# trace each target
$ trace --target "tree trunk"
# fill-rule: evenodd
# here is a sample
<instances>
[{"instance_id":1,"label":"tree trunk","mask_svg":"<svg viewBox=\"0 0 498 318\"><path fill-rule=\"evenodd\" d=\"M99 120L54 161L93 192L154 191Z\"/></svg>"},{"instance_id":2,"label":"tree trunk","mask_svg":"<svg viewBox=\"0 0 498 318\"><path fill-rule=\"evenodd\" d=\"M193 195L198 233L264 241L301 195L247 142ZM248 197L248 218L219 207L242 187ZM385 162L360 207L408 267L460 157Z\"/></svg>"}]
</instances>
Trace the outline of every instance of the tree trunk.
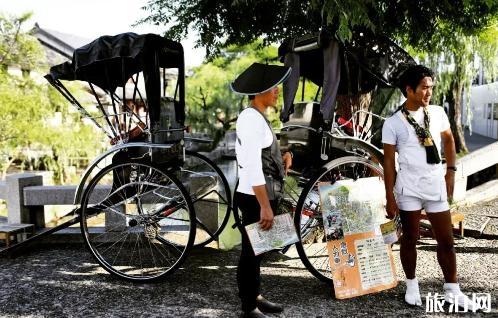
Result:
<instances>
[{"instance_id":1,"label":"tree trunk","mask_svg":"<svg viewBox=\"0 0 498 318\"><path fill-rule=\"evenodd\" d=\"M15 160L17 157L15 156L13 156L9 159L8 159L6 163L2 166L2 170L1 179L5 180L4 179L6 178L7 172L9 168Z\"/></svg>"},{"instance_id":2,"label":"tree trunk","mask_svg":"<svg viewBox=\"0 0 498 318\"><path fill-rule=\"evenodd\" d=\"M449 102L449 119L451 127L452 132L454 136L456 151L458 153L467 153L468 151L465 141L464 133L461 122L462 97L463 91L463 82L456 79L451 85L451 94L452 92L453 103Z\"/></svg>"}]
</instances>

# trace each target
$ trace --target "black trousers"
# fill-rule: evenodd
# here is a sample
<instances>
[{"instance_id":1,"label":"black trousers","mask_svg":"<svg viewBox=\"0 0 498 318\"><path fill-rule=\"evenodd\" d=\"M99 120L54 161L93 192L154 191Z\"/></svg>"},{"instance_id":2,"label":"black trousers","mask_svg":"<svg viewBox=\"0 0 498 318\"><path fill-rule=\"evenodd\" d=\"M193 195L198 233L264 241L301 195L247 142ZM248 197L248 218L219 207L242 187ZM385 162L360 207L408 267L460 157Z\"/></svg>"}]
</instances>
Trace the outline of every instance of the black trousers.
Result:
<instances>
[{"instance_id":1,"label":"black trousers","mask_svg":"<svg viewBox=\"0 0 498 318\"><path fill-rule=\"evenodd\" d=\"M237 271L237 282L243 311L250 311L256 308L256 299L260 292L260 285L261 281L260 272L260 264L264 254L255 256L251 245L245 230L241 229L242 239L242 248ZM260 206L255 196L241 193L235 191L235 200L242 217L242 226L260 221ZM270 201L274 216L277 207L278 201Z\"/></svg>"}]
</instances>

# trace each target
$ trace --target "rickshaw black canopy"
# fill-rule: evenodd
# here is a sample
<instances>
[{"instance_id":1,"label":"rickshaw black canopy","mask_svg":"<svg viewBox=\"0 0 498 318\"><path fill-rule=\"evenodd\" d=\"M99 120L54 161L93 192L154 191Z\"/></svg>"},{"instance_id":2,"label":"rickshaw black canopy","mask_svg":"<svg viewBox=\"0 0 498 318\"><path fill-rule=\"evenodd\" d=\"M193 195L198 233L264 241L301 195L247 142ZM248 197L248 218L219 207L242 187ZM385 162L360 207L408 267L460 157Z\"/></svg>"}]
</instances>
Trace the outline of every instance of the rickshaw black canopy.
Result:
<instances>
[{"instance_id":1,"label":"rickshaw black canopy","mask_svg":"<svg viewBox=\"0 0 498 318\"><path fill-rule=\"evenodd\" d=\"M73 54L72 61L63 63L50 68L50 72L46 77L50 80L77 80L86 81L98 86L111 94L119 87L123 87L131 76L136 73L143 72L148 105L152 122L159 118L159 113L161 92L159 68L178 68L178 81L179 95L176 102L177 108L177 121L182 124L184 120L184 93L184 54L182 45L178 42L170 40L155 34L149 34L139 35L131 32L112 36L102 36L90 43L75 50Z\"/></svg>"},{"instance_id":2,"label":"rickshaw black canopy","mask_svg":"<svg viewBox=\"0 0 498 318\"><path fill-rule=\"evenodd\" d=\"M71 62L66 62L50 68L50 75L55 79L88 81L106 90L113 90L123 85L123 79L127 80L131 75L143 71L147 63L154 62L150 58L157 54L159 68L178 68L183 66L183 48L181 44L155 34L149 34L139 35L131 32L112 36L102 36L90 43L75 50Z\"/></svg>"},{"instance_id":3,"label":"rickshaw black canopy","mask_svg":"<svg viewBox=\"0 0 498 318\"><path fill-rule=\"evenodd\" d=\"M352 40L346 43L340 43L324 32L322 33L287 39L283 42L278 51L282 62L287 66L292 67L292 72L288 81L284 83L284 105L281 115L281 121L287 121L292 111L292 107L298 85L299 78L304 77L322 88L322 94L320 102L320 109L325 120L330 120L333 115L333 110L337 95L351 95L368 92L377 87L392 87L397 85L397 78L406 65L416 63L411 56L387 37L374 35L364 31L358 31L353 34Z\"/></svg>"}]
</instances>

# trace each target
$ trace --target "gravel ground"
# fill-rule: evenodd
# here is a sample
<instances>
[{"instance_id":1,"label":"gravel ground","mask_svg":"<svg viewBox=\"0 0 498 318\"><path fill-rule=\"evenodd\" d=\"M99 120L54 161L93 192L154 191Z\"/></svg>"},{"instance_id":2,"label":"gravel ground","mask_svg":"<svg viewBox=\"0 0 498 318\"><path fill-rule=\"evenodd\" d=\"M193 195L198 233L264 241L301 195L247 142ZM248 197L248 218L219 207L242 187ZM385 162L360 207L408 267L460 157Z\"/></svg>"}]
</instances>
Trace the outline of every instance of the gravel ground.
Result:
<instances>
[{"instance_id":1,"label":"gravel ground","mask_svg":"<svg viewBox=\"0 0 498 318\"><path fill-rule=\"evenodd\" d=\"M99 267L85 248L80 244L58 245L37 245L16 258L0 258L0 317L7 317L234 317L240 316L235 277L239 251L235 250L226 252L211 248L205 248L192 251L183 267L163 282L151 284L135 284L118 280L112 277ZM263 290L269 299L282 303L286 309L279 317L436 317L436 314L427 314L424 307L408 307L403 300L404 290L403 275L399 259L399 244L393 247L399 285L389 290L348 300L336 300L331 294L330 288L309 274L291 249L286 255L275 253L269 255L262 266ZM498 317L498 239L456 239L456 246L459 276L462 289L465 293L491 293L493 312L458 316L485 317ZM422 298L430 292L442 292L442 275L437 263L434 239L422 238L419 243L417 275L420 281ZM468 212L489 214L498 210L498 199L468 208ZM451 316L447 314L438 314L442 317Z\"/></svg>"}]
</instances>

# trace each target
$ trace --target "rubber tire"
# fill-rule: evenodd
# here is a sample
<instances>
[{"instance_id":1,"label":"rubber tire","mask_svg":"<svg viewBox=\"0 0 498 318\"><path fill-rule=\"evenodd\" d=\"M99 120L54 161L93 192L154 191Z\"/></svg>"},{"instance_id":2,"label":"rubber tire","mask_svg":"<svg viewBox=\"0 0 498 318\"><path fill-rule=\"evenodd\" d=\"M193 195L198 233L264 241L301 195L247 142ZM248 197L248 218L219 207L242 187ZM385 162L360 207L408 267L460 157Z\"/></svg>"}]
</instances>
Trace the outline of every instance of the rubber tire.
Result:
<instances>
[{"instance_id":1,"label":"rubber tire","mask_svg":"<svg viewBox=\"0 0 498 318\"><path fill-rule=\"evenodd\" d=\"M295 245L301 260L303 264L313 276L326 283L332 285L333 283L331 278L325 276L317 270L309 260L303 247L301 239L301 231L300 227L301 217L301 213L306 197L315 184L322 176L335 167L350 162L361 162L373 166L381 172L383 173L382 167L370 160L362 157L352 156L348 156L335 159L324 165L317 174L311 178L304 188L299 198L294 215L294 223L299 237L299 241Z\"/></svg>"},{"instance_id":2,"label":"rubber tire","mask_svg":"<svg viewBox=\"0 0 498 318\"><path fill-rule=\"evenodd\" d=\"M187 191L180 181L171 173L160 169L149 163L146 164L134 163L139 165L146 166L159 170L169 178L178 188L185 199L186 204L189 211L190 225L189 236L187 244L181 256L177 259L176 263L165 272L155 276L149 277L136 277L123 274L116 270L104 260L99 257L98 253L93 249L89 240L86 222L82 221L86 218L86 213L89 191L93 189L99 179L104 175L112 170L116 167L128 164L129 163L114 163L101 170L89 183L82 197L80 208L81 214L80 228L82 233L83 239L87 248L95 259L100 265L103 268L112 275L121 279L134 282L144 283L162 280L171 274L182 265L188 255L189 250L193 247L193 243L195 239L195 234L196 222L193 204Z\"/></svg>"},{"instance_id":3,"label":"rubber tire","mask_svg":"<svg viewBox=\"0 0 498 318\"><path fill-rule=\"evenodd\" d=\"M227 209L224 216L221 224L218 228L213 234L213 237L203 242L192 245L196 248L204 246L208 244L218 237L220 233L224 230L225 227L228 222L230 216L230 212L232 208L232 200L231 191L227 180L225 176L219 167L215 163L205 156L193 151L186 150L185 153L190 156L196 157L205 162L219 175L222 181L223 185L225 189L227 204Z\"/></svg>"}]
</instances>

